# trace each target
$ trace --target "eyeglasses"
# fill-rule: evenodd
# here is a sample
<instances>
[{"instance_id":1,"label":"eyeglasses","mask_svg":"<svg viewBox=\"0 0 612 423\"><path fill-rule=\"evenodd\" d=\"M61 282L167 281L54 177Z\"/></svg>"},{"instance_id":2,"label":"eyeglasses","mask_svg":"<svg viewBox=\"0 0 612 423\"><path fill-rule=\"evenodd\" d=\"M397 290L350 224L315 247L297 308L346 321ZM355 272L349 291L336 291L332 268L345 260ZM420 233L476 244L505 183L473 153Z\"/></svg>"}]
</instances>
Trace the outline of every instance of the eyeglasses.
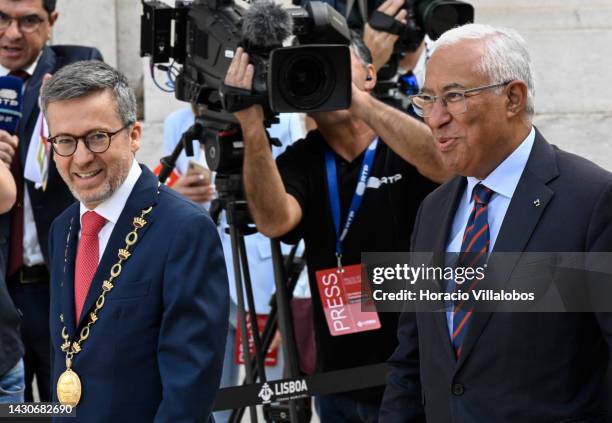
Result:
<instances>
[{"instance_id":1,"label":"eyeglasses","mask_svg":"<svg viewBox=\"0 0 612 423\"><path fill-rule=\"evenodd\" d=\"M35 14L14 18L0 11L0 32L5 31L9 28L13 20L17 21L18 27L21 32L26 33L31 33L36 31L45 20L39 16Z\"/></svg>"},{"instance_id":2,"label":"eyeglasses","mask_svg":"<svg viewBox=\"0 0 612 423\"><path fill-rule=\"evenodd\" d=\"M511 81L490 85L483 86L465 90L452 90L438 96L422 93L410 96L409 99L416 114L421 117L431 117L433 108L437 100L441 100L443 105L451 115L455 116L467 112L467 107L466 98L477 94L485 90L496 88L508 85Z\"/></svg>"},{"instance_id":3,"label":"eyeglasses","mask_svg":"<svg viewBox=\"0 0 612 423\"><path fill-rule=\"evenodd\" d=\"M113 132L99 130L95 130L85 135L86 136L76 137L71 135L65 134L58 135L54 137L50 137L48 140L52 145L53 151L57 154L64 157L68 157L74 154L77 148L78 141L82 140L88 150L94 153L103 153L109 149L112 137L133 124L135 122L130 122L118 130Z\"/></svg>"}]
</instances>

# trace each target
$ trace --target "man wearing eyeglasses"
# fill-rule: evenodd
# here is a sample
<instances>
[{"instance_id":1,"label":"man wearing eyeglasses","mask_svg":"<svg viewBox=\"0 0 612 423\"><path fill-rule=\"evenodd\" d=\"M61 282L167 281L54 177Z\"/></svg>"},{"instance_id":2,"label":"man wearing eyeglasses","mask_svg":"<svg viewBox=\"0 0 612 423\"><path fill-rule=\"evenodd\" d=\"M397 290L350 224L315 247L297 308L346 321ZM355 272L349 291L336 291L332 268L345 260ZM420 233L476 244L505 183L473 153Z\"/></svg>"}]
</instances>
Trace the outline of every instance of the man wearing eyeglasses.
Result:
<instances>
[{"instance_id":1,"label":"man wearing eyeglasses","mask_svg":"<svg viewBox=\"0 0 612 423\"><path fill-rule=\"evenodd\" d=\"M141 143L141 125L136 120L136 100L124 76L103 62L83 61L63 67L44 86L41 99L49 125L50 138L58 171L79 202L72 205L55 220L50 230L52 371L53 399L76 406L77 422L208 422L221 375L228 322L229 297L227 276L221 243L215 226L205 210L158 182L156 176L138 164L134 156Z\"/></svg>"},{"instance_id":2,"label":"man wearing eyeglasses","mask_svg":"<svg viewBox=\"0 0 612 423\"><path fill-rule=\"evenodd\" d=\"M73 46L46 46L52 30L58 18L54 0L0 0L0 75L12 75L24 80L23 102L23 113L16 135L0 130L0 160L11 169L18 188L16 206L8 213L0 216L0 273L6 276L7 285L15 306L19 309L22 316L21 335L25 349L13 341L18 337L9 335L18 330L15 325L5 329L6 321L0 320L0 376L19 366L20 357L24 354L26 387L25 400L32 401L32 379L36 377L40 399L47 402L50 397L49 374L49 357L48 308L49 298L47 260L47 248L48 230L53 219L75 200L61 180L53 162L49 161L48 175L44 185L23 179L26 159L34 128L39 117L38 97L43 75L53 73L66 64L77 60L102 59L98 49ZM0 304L0 309L14 309L12 304ZM22 382L10 388L24 387Z\"/></svg>"},{"instance_id":3,"label":"man wearing eyeglasses","mask_svg":"<svg viewBox=\"0 0 612 423\"><path fill-rule=\"evenodd\" d=\"M604 386L612 337L612 313L543 313L499 312L511 308L499 301L492 304L477 303L469 294L478 289L528 292L536 287L524 282L537 268L517 273L518 256L534 259L529 253L579 252L612 252L612 174L590 162L550 145L533 125L534 103L533 69L524 39L513 30L471 24L443 33L429 62L423 91L410 100L431 130L444 163L458 175L424 199L416 219L411 250L445 256L447 262L438 264L465 268L484 267L486 276L479 287L476 281L464 286L452 279L438 288L449 293L466 292L469 299L442 306L441 312L416 313L416 322L407 313L399 319L399 346L389 361L391 369L380 416L381 423L418 421L409 415L415 404L423 404L425 421L435 423L462 422L606 422L604 406L612 401ZM571 281L585 287L583 278ZM563 268L554 277L564 277ZM522 254L492 255L510 252Z\"/></svg>"}]
</instances>

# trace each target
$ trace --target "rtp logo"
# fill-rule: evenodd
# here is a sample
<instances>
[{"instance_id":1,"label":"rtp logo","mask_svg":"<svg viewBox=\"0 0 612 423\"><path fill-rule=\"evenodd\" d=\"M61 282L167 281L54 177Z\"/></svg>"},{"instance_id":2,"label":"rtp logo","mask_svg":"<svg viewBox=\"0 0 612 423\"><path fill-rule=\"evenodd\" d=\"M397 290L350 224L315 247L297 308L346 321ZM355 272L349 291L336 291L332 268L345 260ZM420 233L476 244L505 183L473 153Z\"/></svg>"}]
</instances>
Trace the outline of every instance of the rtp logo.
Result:
<instances>
[{"instance_id":1,"label":"rtp logo","mask_svg":"<svg viewBox=\"0 0 612 423\"><path fill-rule=\"evenodd\" d=\"M269 383L264 383L262 386L258 395L262 400L264 404L267 404L271 402L271 399L274 393L268 384Z\"/></svg>"}]
</instances>

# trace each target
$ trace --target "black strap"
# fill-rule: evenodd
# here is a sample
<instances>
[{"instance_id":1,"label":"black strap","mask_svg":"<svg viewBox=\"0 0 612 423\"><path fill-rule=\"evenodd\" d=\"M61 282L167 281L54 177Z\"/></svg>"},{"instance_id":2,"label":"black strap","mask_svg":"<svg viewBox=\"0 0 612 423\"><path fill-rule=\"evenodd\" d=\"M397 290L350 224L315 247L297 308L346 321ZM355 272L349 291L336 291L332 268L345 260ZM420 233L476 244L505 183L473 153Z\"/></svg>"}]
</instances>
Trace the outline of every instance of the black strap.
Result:
<instances>
[{"instance_id":1,"label":"black strap","mask_svg":"<svg viewBox=\"0 0 612 423\"><path fill-rule=\"evenodd\" d=\"M267 104L267 95L261 94L254 94L249 90L248 90L226 85L222 83L219 89L221 100L223 107L226 111L231 113L236 112L257 104L263 105Z\"/></svg>"},{"instance_id":2,"label":"black strap","mask_svg":"<svg viewBox=\"0 0 612 423\"><path fill-rule=\"evenodd\" d=\"M393 34L398 35L402 35L405 29L406 25L401 22L397 20L392 16L386 14L377 10L372 13L370 19L368 23L374 29L387 32Z\"/></svg>"}]
</instances>

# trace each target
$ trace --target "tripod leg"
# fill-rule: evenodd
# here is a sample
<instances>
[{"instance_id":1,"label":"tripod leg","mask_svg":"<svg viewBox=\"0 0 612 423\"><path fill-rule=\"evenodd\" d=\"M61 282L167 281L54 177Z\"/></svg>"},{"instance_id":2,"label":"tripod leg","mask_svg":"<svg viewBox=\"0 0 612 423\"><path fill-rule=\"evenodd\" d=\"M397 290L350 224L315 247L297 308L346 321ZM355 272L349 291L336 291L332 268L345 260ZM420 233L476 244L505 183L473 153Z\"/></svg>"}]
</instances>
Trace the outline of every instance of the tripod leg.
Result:
<instances>
[{"instance_id":1,"label":"tripod leg","mask_svg":"<svg viewBox=\"0 0 612 423\"><path fill-rule=\"evenodd\" d=\"M270 300L270 310L267 321L262 331L261 340L263 351L267 351L271 344L273 338L276 333L278 326L277 304L276 299L276 294L273 294ZM300 275L305 266L303 259L301 259L299 264L295 264L295 257L298 245L291 248L290 254L289 254L284 261L285 274L289 269L291 274L287 277L288 295L289 300L291 300L293 296L292 294L298 281ZM247 382L244 380L243 384Z\"/></svg>"},{"instance_id":2,"label":"tripod leg","mask_svg":"<svg viewBox=\"0 0 612 423\"><path fill-rule=\"evenodd\" d=\"M262 345L260 337L255 304L254 300L252 282L250 276L247 253L244 236L240 234L239 240L241 264L244 276L245 289L246 293L253 338L257 373L261 382L266 382L266 378L264 362L266 351L262 351Z\"/></svg>"},{"instance_id":3,"label":"tripod leg","mask_svg":"<svg viewBox=\"0 0 612 423\"><path fill-rule=\"evenodd\" d=\"M230 233L233 265L234 269L238 310L238 321L242 335L242 347L247 383L254 383L248 343L247 328L244 303L244 296L241 275L239 240L240 235L235 225L230 225ZM258 423L256 406L249 407L251 420L252 423ZM233 211L227 210L231 213Z\"/></svg>"},{"instance_id":4,"label":"tripod leg","mask_svg":"<svg viewBox=\"0 0 612 423\"><path fill-rule=\"evenodd\" d=\"M288 378L300 377L299 362L296 344L292 316L289 303L292 294L288 289L279 241L275 240L271 240L271 246L276 288L276 299L278 318L278 323L281 333L283 341L282 343L285 360L285 367ZM298 410L297 400L289 400L289 409L290 421L296 423L307 422L304 410Z\"/></svg>"}]
</instances>

